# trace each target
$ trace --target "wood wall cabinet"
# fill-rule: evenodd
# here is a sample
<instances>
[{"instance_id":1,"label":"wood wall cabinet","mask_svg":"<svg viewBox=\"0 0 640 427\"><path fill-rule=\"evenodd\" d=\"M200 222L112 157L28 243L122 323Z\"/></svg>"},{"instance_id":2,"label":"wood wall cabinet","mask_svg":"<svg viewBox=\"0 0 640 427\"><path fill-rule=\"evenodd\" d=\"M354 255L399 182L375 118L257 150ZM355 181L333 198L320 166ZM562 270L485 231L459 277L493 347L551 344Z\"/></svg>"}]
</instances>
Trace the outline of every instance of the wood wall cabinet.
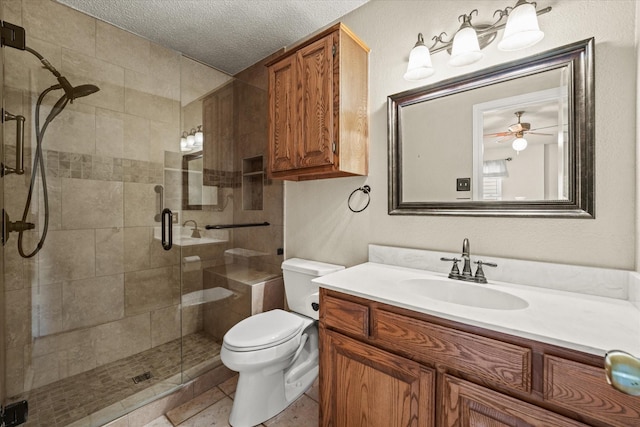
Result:
<instances>
[{"instance_id":1,"label":"wood wall cabinet","mask_svg":"<svg viewBox=\"0 0 640 427\"><path fill-rule=\"evenodd\" d=\"M368 168L368 47L343 24L338 24L295 47L267 64L269 77L269 150L268 173L272 179L301 180L360 175L367 175Z\"/></svg>"},{"instance_id":2,"label":"wood wall cabinet","mask_svg":"<svg viewBox=\"0 0 640 427\"><path fill-rule=\"evenodd\" d=\"M321 288L320 294L320 425L324 427L384 426L491 427L511 426L515 427L640 426L640 398L626 395L615 390L606 383L602 357L460 323Z\"/></svg>"}]
</instances>

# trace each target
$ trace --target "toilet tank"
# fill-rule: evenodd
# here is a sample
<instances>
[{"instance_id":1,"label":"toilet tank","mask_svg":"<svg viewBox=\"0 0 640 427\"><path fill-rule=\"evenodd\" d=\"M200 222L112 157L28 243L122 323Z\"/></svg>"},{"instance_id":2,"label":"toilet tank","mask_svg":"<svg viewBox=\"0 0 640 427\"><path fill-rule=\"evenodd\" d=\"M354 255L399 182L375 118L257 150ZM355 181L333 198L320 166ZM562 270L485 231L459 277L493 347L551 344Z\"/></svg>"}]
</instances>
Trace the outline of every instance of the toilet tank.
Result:
<instances>
[{"instance_id":1,"label":"toilet tank","mask_svg":"<svg viewBox=\"0 0 640 427\"><path fill-rule=\"evenodd\" d=\"M296 258L291 258L282 263L283 276L286 298L290 310L317 320L319 313L312 308L312 302L318 302L318 298L319 286L311 281L312 279L344 269L344 266Z\"/></svg>"}]
</instances>

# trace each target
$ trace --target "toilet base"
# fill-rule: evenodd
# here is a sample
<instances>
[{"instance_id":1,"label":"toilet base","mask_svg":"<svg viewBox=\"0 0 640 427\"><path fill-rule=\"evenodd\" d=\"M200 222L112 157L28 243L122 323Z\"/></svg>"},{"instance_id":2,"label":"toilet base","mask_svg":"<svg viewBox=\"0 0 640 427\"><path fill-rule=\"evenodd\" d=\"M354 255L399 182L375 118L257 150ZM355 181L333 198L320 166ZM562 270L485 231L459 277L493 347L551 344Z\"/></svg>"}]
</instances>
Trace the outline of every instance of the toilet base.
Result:
<instances>
[{"instance_id":1,"label":"toilet base","mask_svg":"<svg viewBox=\"0 0 640 427\"><path fill-rule=\"evenodd\" d=\"M229 421L230 425L234 427L252 427L269 419L281 412L311 387L318 375L318 364L319 354L317 346L317 329L314 325L306 331L310 336L299 355L290 367L273 372L273 368L264 369L254 372L245 371L240 373Z\"/></svg>"}]
</instances>

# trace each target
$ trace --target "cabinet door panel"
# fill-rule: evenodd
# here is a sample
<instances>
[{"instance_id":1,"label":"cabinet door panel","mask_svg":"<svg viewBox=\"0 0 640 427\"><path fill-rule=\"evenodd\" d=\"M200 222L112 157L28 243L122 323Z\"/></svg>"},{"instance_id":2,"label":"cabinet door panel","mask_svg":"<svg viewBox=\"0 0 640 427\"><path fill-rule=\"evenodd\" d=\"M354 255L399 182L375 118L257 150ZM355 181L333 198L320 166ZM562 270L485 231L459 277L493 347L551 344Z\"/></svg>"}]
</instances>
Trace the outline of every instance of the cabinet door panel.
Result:
<instances>
[{"instance_id":1,"label":"cabinet door panel","mask_svg":"<svg viewBox=\"0 0 640 427\"><path fill-rule=\"evenodd\" d=\"M328 36L300 50L297 55L297 68L300 91L297 109L300 122L297 127L299 147L297 163L299 168L330 165L334 163L333 148L333 70L332 37Z\"/></svg>"},{"instance_id":2,"label":"cabinet door panel","mask_svg":"<svg viewBox=\"0 0 640 427\"><path fill-rule=\"evenodd\" d=\"M444 381L444 394L441 423L441 427L522 427L526 426L541 427L586 427L586 425L518 400L466 381L447 375Z\"/></svg>"},{"instance_id":3,"label":"cabinet door panel","mask_svg":"<svg viewBox=\"0 0 640 427\"><path fill-rule=\"evenodd\" d=\"M269 68L269 116L269 136L270 170L273 172L290 170L295 168L294 127L296 96L295 55L291 55Z\"/></svg>"},{"instance_id":4,"label":"cabinet door panel","mask_svg":"<svg viewBox=\"0 0 640 427\"><path fill-rule=\"evenodd\" d=\"M589 416L613 426L640 426L640 397L626 395L616 390L607 384L604 369L590 366L553 356L545 355L544 360L545 377L544 396L547 401Z\"/></svg>"},{"instance_id":5,"label":"cabinet door panel","mask_svg":"<svg viewBox=\"0 0 640 427\"><path fill-rule=\"evenodd\" d=\"M330 331L323 330L321 334L322 355L321 370L321 425L336 427L433 427L433 418L434 372L412 361L391 354Z\"/></svg>"},{"instance_id":6,"label":"cabinet door panel","mask_svg":"<svg viewBox=\"0 0 640 427\"><path fill-rule=\"evenodd\" d=\"M440 364L472 376L526 392L531 392L531 349L441 326L406 316L379 309L373 311L373 334L379 342L387 346L392 350L399 350L409 354L417 360L426 363Z\"/></svg>"}]
</instances>

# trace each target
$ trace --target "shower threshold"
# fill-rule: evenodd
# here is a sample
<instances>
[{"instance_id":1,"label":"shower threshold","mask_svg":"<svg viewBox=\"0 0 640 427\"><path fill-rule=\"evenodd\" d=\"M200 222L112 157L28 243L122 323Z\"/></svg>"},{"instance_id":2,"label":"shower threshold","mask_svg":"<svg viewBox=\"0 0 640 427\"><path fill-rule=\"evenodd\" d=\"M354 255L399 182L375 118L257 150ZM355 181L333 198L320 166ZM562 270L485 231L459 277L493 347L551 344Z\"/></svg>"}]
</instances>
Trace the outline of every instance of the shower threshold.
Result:
<instances>
[{"instance_id":1,"label":"shower threshold","mask_svg":"<svg viewBox=\"0 0 640 427\"><path fill-rule=\"evenodd\" d=\"M183 337L182 352L180 346L182 340L178 339L131 356L32 390L22 395L13 397L11 401L26 399L29 403L29 417L25 427L95 427L100 426L168 393L178 386L221 364L219 355L220 345L210 336L202 332ZM142 373L149 373L148 378L137 383L131 380ZM184 368L181 374L181 354Z\"/></svg>"}]
</instances>

